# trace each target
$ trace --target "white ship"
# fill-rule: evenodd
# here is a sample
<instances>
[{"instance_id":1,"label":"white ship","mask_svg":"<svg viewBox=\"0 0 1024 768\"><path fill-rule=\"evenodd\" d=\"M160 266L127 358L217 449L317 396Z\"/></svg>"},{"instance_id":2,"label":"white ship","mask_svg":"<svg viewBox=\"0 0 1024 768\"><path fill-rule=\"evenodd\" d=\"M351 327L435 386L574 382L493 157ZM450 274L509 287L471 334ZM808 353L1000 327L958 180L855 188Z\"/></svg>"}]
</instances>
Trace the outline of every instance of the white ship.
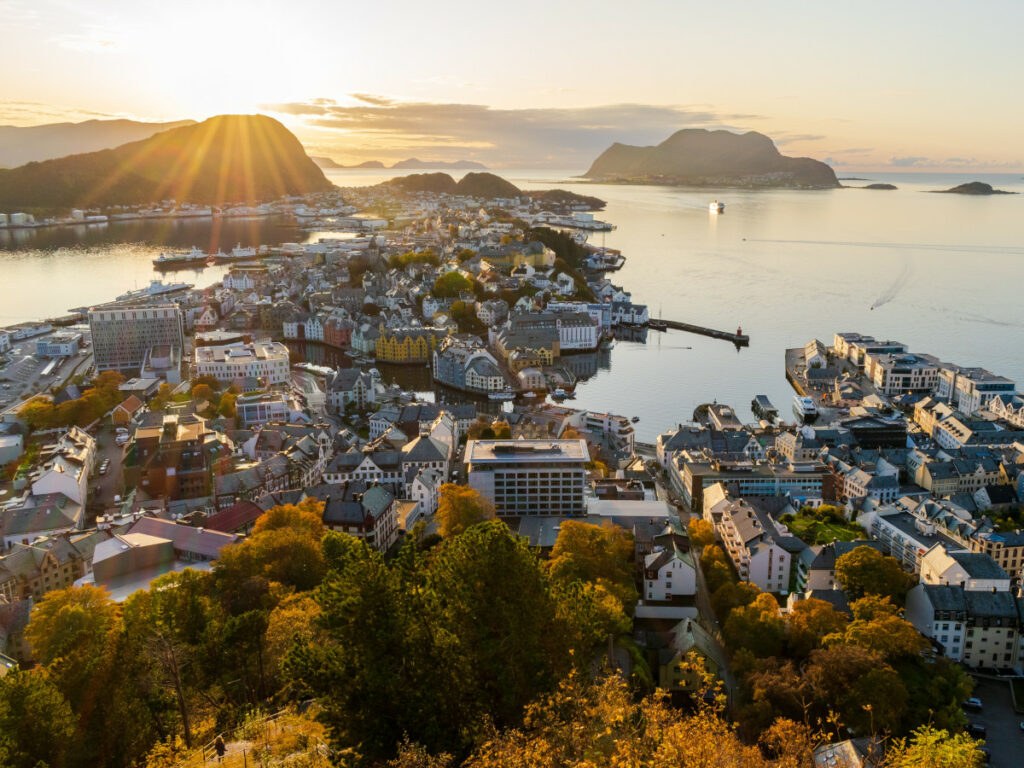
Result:
<instances>
[{"instance_id":1,"label":"white ship","mask_svg":"<svg viewBox=\"0 0 1024 768\"><path fill-rule=\"evenodd\" d=\"M793 409L794 413L802 423L813 423L818 417L818 411L811 397L796 395L794 396Z\"/></svg>"},{"instance_id":2,"label":"white ship","mask_svg":"<svg viewBox=\"0 0 1024 768\"><path fill-rule=\"evenodd\" d=\"M716 200L709 203L709 212L712 214L719 214L724 213L725 208L725 204Z\"/></svg>"},{"instance_id":3,"label":"white ship","mask_svg":"<svg viewBox=\"0 0 1024 768\"><path fill-rule=\"evenodd\" d=\"M145 288L130 291L117 297L117 301L139 298L145 298L166 295L184 291L193 288L193 284L185 283L175 283L165 284L162 280L155 279Z\"/></svg>"}]
</instances>

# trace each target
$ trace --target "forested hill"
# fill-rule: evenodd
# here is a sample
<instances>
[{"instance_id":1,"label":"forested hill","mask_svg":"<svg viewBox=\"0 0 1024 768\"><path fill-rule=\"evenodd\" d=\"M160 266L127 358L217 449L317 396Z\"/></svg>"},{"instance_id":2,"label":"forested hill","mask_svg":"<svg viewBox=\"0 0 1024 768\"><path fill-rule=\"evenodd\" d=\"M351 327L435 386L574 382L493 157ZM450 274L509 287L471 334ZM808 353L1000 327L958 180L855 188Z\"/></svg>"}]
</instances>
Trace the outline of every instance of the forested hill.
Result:
<instances>
[{"instance_id":1,"label":"forested hill","mask_svg":"<svg viewBox=\"0 0 1024 768\"><path fill-rule=\"evenodd\" d=\"M278 121L262 115L227 115L211 118L199 124L176 128L109 150L80 154L0 171L0 209L87 207L152 203L167 199L197 203L251 202L330 189L332 185L303 149L297 138Z\"/></svg>"}]
</instances>

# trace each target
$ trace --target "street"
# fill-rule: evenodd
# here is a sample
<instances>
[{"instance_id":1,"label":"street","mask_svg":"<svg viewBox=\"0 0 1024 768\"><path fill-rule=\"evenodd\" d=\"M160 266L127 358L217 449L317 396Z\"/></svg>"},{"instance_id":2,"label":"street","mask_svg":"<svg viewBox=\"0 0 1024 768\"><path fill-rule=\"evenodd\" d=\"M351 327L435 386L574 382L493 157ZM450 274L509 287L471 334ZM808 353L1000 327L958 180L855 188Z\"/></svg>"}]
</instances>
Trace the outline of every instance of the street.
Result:
<instances>
[{"instance_id":1,"label":"street","mask_svg":"<svg viewBox=\"0 0 1024 768\"><path fill-rule=\"evenodd\" d=\"M1013 707L1009 680L1005 680L975 677L975 685L974 696L983 702L983 710L979 713L967 713L968 721L986 726L985 748L992 754L989 765L995 768L1014 768L1022 764L1021 753L1024 748L1024 734L1019 725L1024 718L1016 714Z\"/></svg>"}]
</instances>

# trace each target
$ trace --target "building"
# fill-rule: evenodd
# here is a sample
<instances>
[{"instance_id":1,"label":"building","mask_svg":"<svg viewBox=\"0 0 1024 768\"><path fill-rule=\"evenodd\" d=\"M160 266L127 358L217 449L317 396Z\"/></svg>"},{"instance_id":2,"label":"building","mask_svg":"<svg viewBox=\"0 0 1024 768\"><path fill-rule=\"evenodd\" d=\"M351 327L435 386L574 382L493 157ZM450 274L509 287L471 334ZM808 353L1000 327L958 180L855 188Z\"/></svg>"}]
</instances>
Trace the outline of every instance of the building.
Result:
<instances>
[{"instance_id":1,"label":"building","mask_svg":"<svg viewBox=\"0 0 1024 768\"><path fill-rule=\"evenodd\" d=\"M238 396L235 403L238 422L243 428L274 421L289 421L292 410L284 394L273 391L273 393L261 393Z\"/></svg>"},{"instance_id":2,"label":"building","mask_svg":"<svg viewBox=\"0 0 1024 768\"><path fill-rule=\"evenodd\" d=\"M82 340L82 333L60 333L36 342L36 356L48 358L73 356L79 352Z\"/></svg>"},{"instance_id":3,"label":"building","mask_svg":"<svg viewBox=\"0 0 1024 768\"><path fill-rule=\"evenodd\" d=\"M376 341L376 356L378 361L398 363L423 363L430 362L434 351L442 340L449 334L445 329L433 327L414 327L392 328L381 327L379 337Z\"/></svg>"},{"instance_id":4,"label":"building","mask_svg":"<svg viewBox=\"0 0 1024 768\"><path fill-rule=\"evenodd\" d=\"M152 498L165 497L172 500L204 497L210 495L212 488L213 469L218 460L229 456L232 452L230 444L224 436L208 427L205 420L197 416L168 413L149 414L146 422L137 428L128 446L124 463L124 476L127 487L136 486Z\"/></svg>"},{"instance_id":5,"label":"building","mask_svg":"<svg viewBox=\"0 0 1024 768\"><path fill-rule=\"evenodd\" d=\"M659 546L644 557L644 584L643 599L648 602L669 602L681 597L691 597L696 594L696 572L694 563L690 554L673 545L665 547Z\"/></svg>"},{"instance_id":6,"label":"building","mask_svg":"<svg viewBox=\"0 0 1024 768\"><path fill-rule=\"evenodd\" d=\"M497 392L505 390L509 386L497 361L484 347L471 341L452 336L443 340L433 355L433 376L435 380L447 386L459 389L480 392Z\"/></svg>"},{"instance_id":7,"label":"building","mask_svg":"<svg viewBox=\"0 0 1024 768\"><path fill-rule=\"evenodd\" d=\"M971 416L988 405L993 398L1002 395L1013 395L1017 392L1015 382L1002 376L998 376L983 368L966 368L954 365L945 365L939 371L936 392L937 396L948 400L965 415Z\"/></svg>"},{"instance_id":8,"label":"building","mask_svg":"<svg viewBox=\"0 0 1024 768\"><path fill-rule=\"evenodd\" d=\"M704 515L714 526L742 581L749 581L763 591L777 593L789 591L792 558L790 549L782 539L794 537L780 531L771 517L742 498L735 500L729 498L723 489L718 503L706 505ZM712 501L715 496L708 496L708 502Z\"/></svg>"},{"instance_id":9,"label":"building","mask_svg":"<svg viewBox=\"0 0 1024 768\"><path fill-rule=\"evenodd\" d=\"M321 500L324 504L322 521L326 528L362 539L370 546L385 553L397 542L398 533L397 504L395 496L385 485L376 482L350 481L345 483L320 485L307 490L307 496Z\"/></svg>"},{"instance_id":10,"label":"building","mask_svg":"<svg viewBox=\"0 0 1024 768\"><path fill-rule=\"evenodd\" d=\"M535 331L544 329L557 331L560 352L579 351L590 351L596 348L601 338L601 327L590 314L582 312L546 312L542 313L513 313L508 320L508 327L514 334L526 331Z\"/></svg>"},{"instance_id":11,"label":"building","mask_svg":"<svg viewBox=\"0 0 1024 768\"><path fill-rule=\"evenodd\" d=\"M468 484L493 502L499 516L580 515L585 513L584 487L589 453L584 440L470 440L466 446L465 460L468 466Z\"/></svg>"},{"instance_id":12,"label":"building","mask_svg":"<svg viewBox=\"0 0 1024 768\"><path fill-rule=\"evenodd\" d=\"M940 367L944 364L931 355L902 353L867 353L865 357L865 372L879 393L888 397L911 393L930 394L938 385Z\"/></svg>"},{"instance_id":13,"label":"building","mask_svg":"<svg viewBox=\"0 0 1024 768\"><path fill-rule=\"evenodd\" d=\"M197 377L210 376L220 381L229 383L248 378L256 379L265 387L288 382L290 378L290 354L288 348L280 342L263 341L250 344L236 344L221 346L207 346L195 348L195 373Z\"/></svg>"},{"instance_id":14,"label":"building","mask_svg":"<svg viewBox=\"0 0 1024 768\"><path fill-rule=\"evenodd\" d=\"M120 307L89 310L89 321L94 357L97 371L140 369L150 349L159 345L168 345L179 350L184 348L183 315L178 305L167 304L141 307Z\"/></svg>"},{"instance_id":15,"label":"building","mask_svg":"<svg viewBox=\"0 0 1024 768\"><path fill-rule=\"evenodd\" d=\"M863 368L868 355L899 354L907 352L907 346L901 342L895 341L877 341L873 337L854 333L835 333L833 344L838 356L846 359L860 367Z\"/></svg>"},{"instance_id":16,"label":"building","mask_svg":"<svg viewBox=\"0 0 1024 768\"><path fill-rule=\"evenodd\" d=\"M361 410L365 409L371 404L376 402L376 393L373 378L370 374L355 368L341 368L328 378L326 383L327 405L330 410L335 413L342 413L348 404L353 404Z\"/></svg>"}]
</instances>

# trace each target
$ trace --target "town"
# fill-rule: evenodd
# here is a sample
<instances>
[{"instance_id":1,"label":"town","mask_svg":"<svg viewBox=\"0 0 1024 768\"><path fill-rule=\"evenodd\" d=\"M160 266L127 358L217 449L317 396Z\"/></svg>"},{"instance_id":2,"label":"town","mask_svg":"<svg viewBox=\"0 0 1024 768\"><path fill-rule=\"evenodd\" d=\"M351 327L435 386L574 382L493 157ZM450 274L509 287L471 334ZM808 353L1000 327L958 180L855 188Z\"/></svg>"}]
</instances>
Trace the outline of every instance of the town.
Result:
<instances>
[{"instance_id":1,"label":"town","mask_svg":"<svg viewBox=\"0 0 1024 768\"><path fill-rule=\"evenodd\" d=\"M543 559L563 557L574 536L604 537L625 555L611 601L622 613L605 655L625 675L683 699L698 683L680 664L695 657L719 680L731 712L750 733L768 728L777 714L801 720L803 707L840 716L845 727L816 748L817 764L874 765L882 733L899 734L928 720L987 740L989 749L1013 750L1024 660L1024 404L1014 382L986 370L947 363L898 343L845 332L789 350L782 366L794 389L793 420L784 420L764 395L753 399L759 423L744 423L730 404L707 403L647 444L636 439L632 416L571 407L577 383L596 373L601 350L615 338L642 336L658 324L611 276L629 255L588 243L588 235L612 226L592 218L593 203L570 196L468 196L417 190L414 175L403 183L292 199L267 207L322 235L313 243L160 257L157 268L230 261L225 279L206 289L164 281L46 322L26 323L0 331L2 421L0 425L0 672L39 662L27 628L50 592L93 584L121 604L170 574L208 570L262 532L261 523L283 506L315 510L323 529L346 534L393 558L406 541L454 535L453 509L461 504L483 518L496 517ZM856 698L844 697L842 673L864 677ZM77 212L78 222L109 214Z\"/></svg>"}]
</instances>

